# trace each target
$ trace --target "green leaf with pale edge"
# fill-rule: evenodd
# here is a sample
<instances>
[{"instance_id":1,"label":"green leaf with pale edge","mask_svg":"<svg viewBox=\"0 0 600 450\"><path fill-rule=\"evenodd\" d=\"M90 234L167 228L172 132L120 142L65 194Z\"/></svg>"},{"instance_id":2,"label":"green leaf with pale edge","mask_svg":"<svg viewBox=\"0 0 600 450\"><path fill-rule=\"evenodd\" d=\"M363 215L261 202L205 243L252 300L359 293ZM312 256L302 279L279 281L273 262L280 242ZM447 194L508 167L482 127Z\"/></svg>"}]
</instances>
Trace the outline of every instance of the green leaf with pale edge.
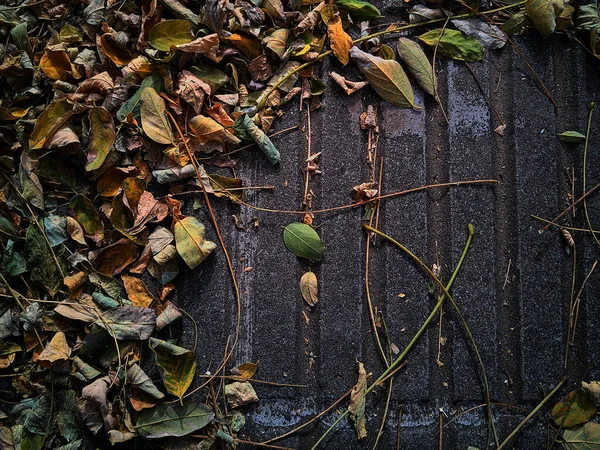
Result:
<instances>
[{"instance_id":1,"label":"green leaf with pale edge","mask_svg":"<svg viewBox=\"0 0 600 450\"><path fill-rule=\"evenodd\" d=\"M565 132L558 134L557 135L561 141L566 142L578 142L585 141L586 137L586 136L576 131L565 131Z\"/></svg>"},{"instance_id":2,"label":"green leaf with pale edge","mask_svg":"<svg viewBox=\"0 0 600 450\"><path fill-rule=\"evenodd\" d=\"M109 111L102 107L94 107L89 110L90 131L89 134L88 146L87 163L85 169L89 171L95 170L101 167L110 151L115 141L116 136L114 124L112 116Z\"/></svg>"},{"instance_id":3,"label":"green leaf with pale edge","mask_svg":"<svg viewBox=\"0 0 600 450\"><path fill-rule=\"evenodd\" d=\"M596 406L592 401L588 393L580 389L569 393L556 404L552 410L552 416L558 426L568 429L586 422L592 418L596 411Z\"/></svg>"},{"instance_id":4,"label":"green leaf with pale edge","mask_svg":"<svg viewBox=\"0 0 600 450\"><path fill-rule=\"evenodd\" d=\"M148 137L158 143L163 144L170 144L174 145L174 136L166 112L165 102L151 86L143 89L140 96L140 112L142 124L142 128Z\"/></svg>"},{"instance_id":5,"label":"green leaf with pale edge","mask_svg":"<svg viewBox=\"0 0 600 450\"><path fill-rule=\"evenodd\" d=\"M368 2L357 0L335 0L334 2L339 8L344 10L348 12L352 19L356 21L366 21L376 19L381 17L381 13L375 6Z\"/></svg>"},{"instance_id":6,"label":"green leaf with pale edge","mask_svg":"<svg viewBox=\"0 0 600 450\"><path fill-rule=\"evenodd\" d=\"M48 105L41 115L37 119L32 133L29 138L29 146L31 150L42 148L46 140L54 134L73 114L73 106L64 98L63 98Z\"/></svg>"},{"instance_id":7,"label":"green leaf with pale edge","mask_svg":"<svg viewBox=\"0 0 600 450\"><path fill-rule=\"evenodd\" d=\"M556 27L556 18L560 15L564 8L564 4L563 0L527 0L525 10L526 14L536 28L544 38L549 37L554 31Z\"/></svg>"},{"instance_id":8,"label":"green leaf with pale edge","mask_svg":"<svg viewBox=\"0 0 600 450\"><path fill-rule=\"evenodd\" d=\"M186 349L155 338L150 338L149 345L155 354L156 360L163 383L167 391L181 399L193 381L196 370L196 359L195 354L191 351Z\"/></svg>"},{"instance_id":9,"label":"green leaf with pale edge","mask_svg":"<svg viewBox=\"0 0 600 450\"><path fill-rule=\"evenodd\" d=\"M585 424L568 430L563 431L563 447L567 450L600 450L600 424L589 422Z\"/></svg>"},{"instance_id":10,"label":"green leaf with pale edge","mask_svg":"<svg viewBox=\"0 0 600 450\"><path fill-rule=\"evenodd\" d=\"M432 66L420 46L413 40L406 38L400 38L397 44L398 55L406 65L411 73L417 81L421 88L431 95L435 97L435 81L433 74Z\"/></svg>"},{"instance_id":11,"label":"green leaf with pale edge","mask_svg":"<svg viewBox=\"0 0 600 450\"><path fill-rule=\"evenodd\" d=\"M176 437L186 436L202 428L211 423L214 418L214 414L209 406L204 404L191 402L181 405L172 405L168 404L155 406L140 413L137 423L135 427L140 435L149 439L153 438Z\"/></svg>"},{"instance_id":12,"label":"green leaf with pale edge","mask_svg":"<svg viewBox=\"0 0 600 450\"><path fill-rule=\"evenodd\" d=\"M325 251L325 245L321 240L319 236L313 228L301 222L297 222L287 225L284 229L283 237L285 246L293 253L299 257L312 260L319 261Z\"/></svg>"},{"instance_id":13,"label":"green leaf with pale edge","mask_svg":"<svg viewBox=\"0 0 600 450\"><path fill-rule=\"evenodd\" d=\"M216 247L215 243L205 239L206 231L204 225L199 222L195 217L186 217L180 220L176 220L174 228L174 232L177 251L191 270L196 267L209 256Z\"/></svg>"},{"instance_id":14,"label":"green leaf with pale edge","mask_svg":"<svg viewBox=\"0 0 600 450\"><path fill-rule=\"evenodd\" d=\"M377 93L385 100L397 106L406 108L415 107L414 100L414 94L409 80L401 66L397 61L383 59L365 52L355 46L350 49L350 55L352 59Z\"/></svg>"},{"instance_id":15,"label":"green leaf with pale edge","mask_svg":"<svg viewBox=\"0 0 600 450\"><path fill-rule=\"evenodd\" d=\"M170 51L172 45L173 46L189 43L193 40L193 36L190 31L191 23L186 20L165 20L155 25L150 31L148 37L148 43L157 50L166 51Z\"/></svg>"},{"instance_id":16,"label":"green leaf with pale edge","mask_svg":"<svg viewBox=\"0 0 600 450\"><path fill-rule=\"evenodd\" d=\"M261 149L273 165L277 164L280 160L280 153L269 138L252 120L247 114L244 114L235 121L234 128L236 135L245 140L253 140Z\"/></svg>"},{"instance_id":17,"label":"green leaf with pale edge","mask_svg":"<svg viewBox=\"0 0 600 450\"><path fill-rule=\"evenodd\" d=\"M438 51L443 55L449 58L469 62L474 62L483 60L484 54L484 48L480 42L473 38L466 35L460 31L451 29L447 29L442 33L442 29L434 29L417 37L417 38L427 45L434 49L439 39Z\"/></svg>"}]
</instances>

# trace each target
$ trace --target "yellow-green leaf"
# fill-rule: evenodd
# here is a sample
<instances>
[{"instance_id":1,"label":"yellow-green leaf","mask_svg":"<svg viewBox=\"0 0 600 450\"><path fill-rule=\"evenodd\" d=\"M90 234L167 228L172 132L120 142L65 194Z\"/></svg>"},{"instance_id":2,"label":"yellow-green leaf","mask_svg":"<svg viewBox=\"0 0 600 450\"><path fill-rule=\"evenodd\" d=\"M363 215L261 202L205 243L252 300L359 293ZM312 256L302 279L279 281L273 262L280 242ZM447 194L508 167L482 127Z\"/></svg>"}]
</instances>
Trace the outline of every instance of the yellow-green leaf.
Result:
<instances>
[{"instance_id":1,"label":"yellow-green leaf","mask_svg":"<svg viewBox=\"0 0 600 450\"><path fill-rule=\"evenodd\" d=\"M191 270L197 267L205 258L209 256L216 247L215 243L205 239L206 231L204 225L199 222L195 217L186 217L180 220L176 220L174 230L177 251Z\"/></svg>"},{"instance_id":2,"label":"yellow-green leaf","mask_svg":"<svg viewBox=\"0 0 600 450\"><path fill-rule=\"evenodd\" d=\"M150 31L148 37L148 41L151 46L158 50L165 51L170 51L171 46L175 46L188 43L193 40L193 36L190 31L191 23L186 20L165 20L155 25Z\"/></svg>"},{"instance_id":3,"label":"yellow-green leaf","mask_svg":"<svg viewBox=\"0 0 600 450\"><path fill-rule=\"evenodd\" d=\"M569 393L556 404L552 410L552 415L557 425L563 428L570 428L588 421L592 418L596 411L596 406L591 399L588 392L579 389Z\"/></svg>"},{"instance_id":4,"label":"yellow-green leaf","mask_svg":"<svg viewBox=\"0 0 600 450\"><path fill-rule=\"evenodd\" d=\"M397 44L398 55L408 67L409 71L417 81L420 86L428 93L433 96L435 95L435 80L433 74L432 66L420 46L413 40L406 38L400 38Z\"/></svg>"},{"instance_id":5,"label":"yellow-green leaf","mask_svg":"<svg viewBox=\"0 0 600 450\"><path fill-rule=\"evenodd\" d=\"M449 58L469 62L481 61L484 56L484 48L481 43L475 39L466 35L460 31L451 29L434 29L417 37L417 38L427 45L433 48L437 46L440 53Z\"/></svg>"},{"instance_id":6,"label":"yellow-green leaf","mask_svg":"<svg viewBox=\"0 0 600 450\"><path fill-rule=\"evenodd\" d=\"M556 27L556 19L562 12L564 8L564 4L563 0L527 0L525 10L528 17L543 37L546 38L550 36L554 31Z\"/></svg>"},{"instance_id":7,"label":"yellow-green leaf","mask_svg":"<svg viewBox=\"0 0 600 450\"><path fill-rule=\"evenodd\" d=\"M181 399L193 381L196 369L196 358L193 352L186 349L155 338L150 338L149 345L155 354L156 360L163 383L167 391Z\"/></svg>"},{"instance_id":8,"label":"yellow-green leaf","mask_svg":"<svg viewBox=\"0 0 600 450\"><path fill-rule=\"evenodd\" d=\"M148 137L158 143L163 144L174 144L174 137L166 112L165 102L151 86L143 89L140 96L140 112L142 123L142 128Z\"/></svg>"},{"instance_id":9,"label":"yellow-green leaf","mask_svg":"<svg viewBox=\"0 0 600 450\"><path fill-rule=\"evenodd\" d=\"M86 170L89 171L95 170L101 167L110 151L116 137L113 119L111 114L104 107L92 107L89 112L90 127Z\"/></svg>"},{"instance_id":10,"label":"yellow-green leaf","mask_svg":"<svg viewBox=\"0 0 600 450\"><path fill-rule=\"evenodd\" d=\"M409 80L404 71L398 62L394 60L386 60L362 51L355 46L351 48L350 55L358 67L361 72L367 79L378 94L385 100L397 106L406 108L415 107L414 100L414 94Z\"/></svg>"},{"instance_id":11,"label":"yellow-green leaf","mask_svg":"<svg viewBox=\"0 0 600 450\"><path fill-rule=\"evenodd\" d=\"M51 103L37 119L33 131L30 136L29 141L29 146L31 150L42 148L46 140L54 134L73 114L73 106L64 98Z\"/></svg>"}]
</instances>

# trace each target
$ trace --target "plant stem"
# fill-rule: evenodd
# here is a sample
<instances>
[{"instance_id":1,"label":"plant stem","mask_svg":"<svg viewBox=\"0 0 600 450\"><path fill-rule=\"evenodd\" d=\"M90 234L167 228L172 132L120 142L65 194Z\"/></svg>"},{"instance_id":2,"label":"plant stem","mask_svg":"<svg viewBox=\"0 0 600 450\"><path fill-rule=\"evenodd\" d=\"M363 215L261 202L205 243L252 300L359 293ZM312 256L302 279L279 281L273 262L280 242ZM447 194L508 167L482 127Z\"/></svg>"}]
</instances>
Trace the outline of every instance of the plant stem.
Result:
<instances>
[{"instance_id":1,"label":"plant stem","mask_svg":"<svg viewBox=\"0 0 600 450\"><path fill-rule=\"evenodd\" d=\"M586 188L587 162L587 156L589 144L589 139L590 133L593 114L595 107L595 103L591 102L589 106L589 112L587 128L584 148L583 163L583 172L582 177L583 191L585 194ZM583 207L587 224L589 229L593 230L591 222L589 216L587 206L587 200L588 199L584 198L583 203ZM597 244L600 245L600 241L593 232L592 235Z\"/></svg>"},{"instance_id":2,"label":"plant stem","mask_svg":"<svg viewBox=\"0 0 600 450\"><path fill-rule=\"evenodd\" d=\"M510 434L500 445L496 450L500 450L505 447L508 443L519 431L537 412L552 396L556 393L566 380L568 378L564 377L553 390L532 410L514 430Z\"/></svg>"},{"instance_id":3,"label":"plant stem","mask_svg":"<svg viewBox=\"0 0 600 450\"><path fill-rule=\"evenodd\" d=\"M293 75L302 71L323 58L333 53L330 49L317 56L314 60L304 63L284 76L274 85L262 95L254 112L254 114L263 108L271 94L290 78ZM387 29L379 32L373 33L352 41L354 45L376 37L382 36L393 33L397 33L414 28L440 23L445 22L447 18L440 18L406 25L399 27ZM457 19L473 17L482 14L486 15L491 14L518 6L524 5L527 1L521 1L516 3L507 5L487 11L479 13L469 13L453 16L452 19Z\"/></svg>"},{"instance_id":4,"label":"plant stem","mask_svg":"<svg viewBox=\"0 0 600 450\"><path fill-rule=\"evenodd\" d=\"M403 360L427 328L430 322L434 319L442 305L445 298L449 296L448 291L451 287L464 261L474 235L474 227L469 223L468 230L468 237L463 252L453 273L447 285L443 290L444 292L439 298L435 306L417 332L403 351L379 377L379 378L368 387L365 395L367 395L385 379ZM373 232L388 240L398 246L414 259L418 264L427 269L429 269L422 261L407 248L389 236L365 224L362 226L369 231ZM326 437L348 413L347 408L330 427L326 431L313 446L310 450L315 450Z\"/></svg>"}]
</instances>

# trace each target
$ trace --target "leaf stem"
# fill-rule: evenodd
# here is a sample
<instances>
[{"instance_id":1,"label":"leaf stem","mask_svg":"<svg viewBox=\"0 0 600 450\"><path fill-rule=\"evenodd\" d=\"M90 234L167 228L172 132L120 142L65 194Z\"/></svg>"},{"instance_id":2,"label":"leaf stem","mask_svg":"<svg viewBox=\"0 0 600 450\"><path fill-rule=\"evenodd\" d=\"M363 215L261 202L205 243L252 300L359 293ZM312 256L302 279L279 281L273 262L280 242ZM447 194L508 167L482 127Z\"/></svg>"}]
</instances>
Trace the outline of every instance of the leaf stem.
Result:
<instances>
[{"instance_id":1,"label":"leaf stem","mask_svg":"<svg viewBox=\"0 0 600 450\"><path fill-rule=\"evenodd\" d=\"M463 252L453 273L446 287L443 287L443 293L439 298L435 306L417 332L403 351L379 377L379 378L368 387L365 395L367 395L385 379L403 360L427 328L430 322L434 319L442 305L445 298L450 296L448 292L452 285L464 261L474 235L474 227L469 223L468 230L468 237ZM430 269L415 255L410 250L394 239L378 230L364 223L363 227L367 230L375 233L395 244L409 255L423 268L430 271ZM310 450L315 450L326 437L348 413L347 408L330 427L325 432L313 446Z\"/></svg>"}]
</instances>

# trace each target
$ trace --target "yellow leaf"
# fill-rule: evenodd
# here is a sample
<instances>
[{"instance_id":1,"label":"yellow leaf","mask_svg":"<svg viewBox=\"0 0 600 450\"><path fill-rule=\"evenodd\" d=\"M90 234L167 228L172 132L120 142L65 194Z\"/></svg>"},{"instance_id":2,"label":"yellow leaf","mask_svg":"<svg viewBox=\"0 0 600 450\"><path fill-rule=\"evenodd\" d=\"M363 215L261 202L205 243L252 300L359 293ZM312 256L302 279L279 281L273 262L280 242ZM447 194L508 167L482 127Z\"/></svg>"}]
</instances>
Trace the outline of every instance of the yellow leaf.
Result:
<instances>
[{"instance_id":1,"label":"yellow leaf","mask_svg":"<svg viewBox=\"0 0 600 450\"><path fill-rule=\"evenodd\" d=\"M350 61L349 51L353 44L351 37L343 30L342 22L338 12L329 20L327 27L327 31L330 42L331 49L333 53L342 64L345 65Z\"/></svg>"},{"instance_id":2,"label":"yellow leaf","mask_svg":"<svg viewBox=\"0 0 600 450\"><path fill-rule=\"evenodd\" d=\"M61 80L65 74L70 75L74 78L77 79L81 78L81 74L77 70L72 64L66 51L66 48L61 44L60 44L46 48L44 54L40 60L39 66L47 77L53 80Z\"/></svg>"},{"instance_id":3,"label":"yellow leaf","mask_svg":"<svg viewBox=\"0 0 600 450\"><path fill-rule=\"evenodd\" d=\"M181 400L183 396L193 381L196 369L196 358L193 352L184 348L169 343L155 338L150 338L149 345L155 354L158 367L165 387L169 393L176 396Z\"/></svg>"},{"instance_id":4,"label":"yellow leaf","mask_svg":"<svg viewBox=\"0 0 600 450\"><path fill-rule=\"evenodd\" d=\"M126 275L122 275L122 280L124 284L125 289L127 293L127 297L135 306L148 307L150 306L154 299L154 298L143 281L140 279L132 276Z\"/></svg>"},{"instance_id":5,"label":"yellow leaf","mask_svg":"<svg viewBox=\"0 0 600 450\"><path fill-rule=\"evenodd\" d=\"M142 123L142 128L148 137L158 143L163 144L171 144L175 145L173 133L166 114L165 102L152 87L147 87L142 92L140 98L140 112Z\"/></svg>"},{"instance_id":6,"label":"yellow leaf","mask_svg":"<svg viewBox=\"0 0 600 450\"><path fill-rule=\"evenodd\" d=\"M190 269L197 267L205 258L209 256L216 247L215 243L205 238L205 227L195 217L186 217L180 220L176 220L174 231L177 252L184 260Z\"/></svg>"},{"instance_id":7,"label":"yellow leaf","mask_svg":"<svg viewBox=\"0 0 600 450\"><path fill-rule=\"evenodd\" d=\"M30 150L38 149L42 148L47 139L53 135L73 114L73 106L64 98L51 103L37 119L33 131L30 136L29 141Z\"/></svg>"},{"instance_id":8,"label":"yellow leaf","mask_svg":"<svg viewBox=\"0 0 600 450\"><path fill-rule=\"evenodd\" d=\"M226 129L220 124L211 118L199 115L194 117L189 121L189 125L194 133L201 142L205 143L211 141L215 141L221 143L239 144L240 140Z\"/></svg>"},{"instance_id":9,"label":"yellow leaf","mask_svg":"<svg viewBox=\"0 0 600 450\"><path fill-rule=\"evenodd\" d=\"M43 367L50 368L54 362L68 359L71 354L71 350L67 343L65 334L62 332L57 332L53 338L44 349L37 359L37 362Z\"/></svg>"}]
</instances>

